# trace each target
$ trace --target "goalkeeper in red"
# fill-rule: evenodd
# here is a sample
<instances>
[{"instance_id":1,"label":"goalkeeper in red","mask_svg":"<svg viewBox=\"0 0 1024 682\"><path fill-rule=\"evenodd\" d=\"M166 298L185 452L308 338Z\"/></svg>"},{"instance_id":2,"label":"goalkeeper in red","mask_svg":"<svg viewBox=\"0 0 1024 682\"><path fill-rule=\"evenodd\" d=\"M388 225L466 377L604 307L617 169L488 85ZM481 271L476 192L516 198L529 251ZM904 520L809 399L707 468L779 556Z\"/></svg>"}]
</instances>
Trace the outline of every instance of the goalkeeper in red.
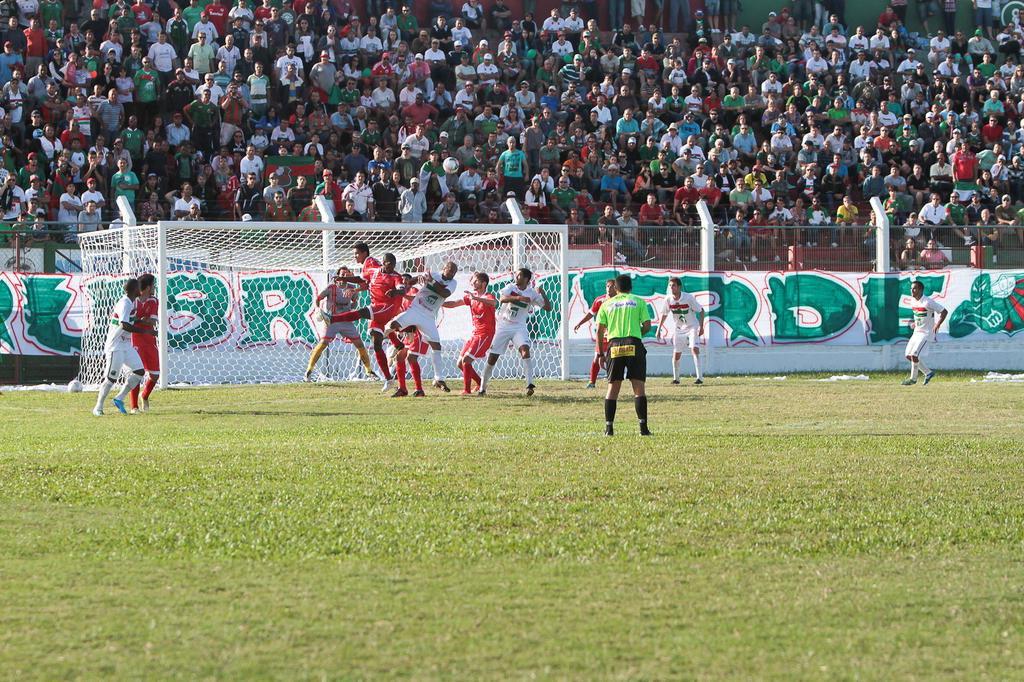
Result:
<instances>
[{"instance_id":1,"label":"goalkeeper in red","mask_svg":"<svg viewBox=\"0 0 1024 682\"><path fill-rule=\"evenodd\" d=\"M378 366L384 378L383 392L387 392L391 386L391 375L388 365L388 359L383 347L383 340L386 336L395 348L402 348L402 344L395 331L387 331L386 327L401 310L405 291L401 274L394 270L397 264L396 257L390 253L384 253L381 263L369 255L369 248L365 243L359 242L353 248L355 259L362 267L362 277L342 277L341 281L356 283L369 290L371 306L335 315L331 320L338 322L354 322L360 319L371 319L369 327Z\"/></svg>"},{"instance_id":2,"label":"goalkeeper in red","mask_svg":"<svg viewBox=\"0 0 1024 682\"><path fill-rule=\"evenodd\" d=\"M598 313L598 343L603 344L607 339L609 350L606 360L609 368L609 384L604 403L605 419L605 435L612 436L618 396L624 377L629 379L633 388L635 408L642 437L651 435L647 422L648 408L645 389L646 375L646 351L641 337L651 329L651 318L646 301L632 294L632 279L627 275L619 275L616 279L618 294L606 300Z\"/></svg>"},{"instance_id":3,"label":"goalkeeper in red","mask_svg":"<svg viewBox=\"0 0 1024 682\"><path fill-rule=\"evenodd\" d=\"M143 334L132 333L132 343L138 354L147 375L144 385L136 385L130 392L130 409L133 414L140 410L139 399L141 393L141 412L149 412L149 398L159 380L160 370L157 338L155 334L159 305L153 294L155 286L155 276L147 273L139 277L140 292L135 302L134 320L136 326L143 327L152 332Z\"/></svg>"}]
</instances>

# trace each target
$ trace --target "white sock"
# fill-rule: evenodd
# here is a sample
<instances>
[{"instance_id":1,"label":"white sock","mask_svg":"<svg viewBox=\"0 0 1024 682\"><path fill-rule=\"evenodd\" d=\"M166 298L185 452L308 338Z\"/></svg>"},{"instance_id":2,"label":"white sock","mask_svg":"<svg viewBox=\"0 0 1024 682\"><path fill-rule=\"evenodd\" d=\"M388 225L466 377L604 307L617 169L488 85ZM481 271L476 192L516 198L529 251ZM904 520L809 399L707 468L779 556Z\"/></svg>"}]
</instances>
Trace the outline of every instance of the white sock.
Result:
<instances>
[{"instance_id":1,"label":"white sock","mask_svg":"<svg viewBox=\"0 0 1024 682\"><path fill-rule=\"evenodd\" d=\"M678 381L680 378L679 364L679 360L675 354L673 354L672 359L672 371L673 381Z\"/></svg>"},{"instance_id":2,"label":"white sock","mask_svg":"<svg viewBox=\"0 0 1024 682\"><path fill-rule=\"evenodd\" d=\"M108 379L104 381L99 390L96 404L96 408L102 410L105 402L115 384Z\"/></svg>"},{"instance_id":3,"label":"white sock","mask_svg":"<svg viewBox=\"0 0 1024 682\"><path fill-rule=\"evenodd\" d=\"M434 381L441 381L440 359L441 351L436 349L431 349L430 357L434 375Z\"/></svg>"},{"instance_id":4,"label":"white sock","mask_svg":"<svg viewBox=\"0 0 1024 682\"><path fill-rule=\"evenodd\" d=\"M910 379L915 381L918 377L919 369L918 363L914 361L911 361L911 370Z\"/></svg>"},{"instance_id":5,"label":"white sock","mask_svg":"<svg viewBox=\"0 0 1024 682\"><path fill-rule=\"evenodd\" d=\"M489 363L484 365L483 373L481 379L480 391L486 392L489 381L495 366Z\"/></svg>"},{"instance_id":6,"label":"white sock","mask_svg":"<svg viewBox=\"0 0 1024 682\"><path fill-rule=\"evenodd\" d=\"M699 354L693 354L692 356L696 375L696 379L701 380L703 379L702 359Z\"/></svg>"},{"instance_id":7,"label":"white sock","mask_svg":"<svg viewBox=\"0 0 1024 682\"><path fill-rule=\"evenodd\" d=\"M139 385L142 382L143 376L133 373L129 375L129 377L125 385L116 397L117 399L122 401L126 399L132 389Z\"/></svg>"},{"instance_id":8,"label":"white sock","mask_svg":"<svg viewBox=\"0 0 1024 682\"><path fill-rule=\"evenodd\" d=\"M533 384L533 366L532 357L528 358L524 358L523 361L526 383L528 386Z\"/></svg>"},{"instance_id":9,"label":"white sock","mask_svg":"<svg viewBox=\"0 0 1024 682\"><path fill-rule=\"evenodd\" d=\"M931 370L919 359L917 363L918 370L922 374L928 374Z\"/></svg>"}]
</instances>

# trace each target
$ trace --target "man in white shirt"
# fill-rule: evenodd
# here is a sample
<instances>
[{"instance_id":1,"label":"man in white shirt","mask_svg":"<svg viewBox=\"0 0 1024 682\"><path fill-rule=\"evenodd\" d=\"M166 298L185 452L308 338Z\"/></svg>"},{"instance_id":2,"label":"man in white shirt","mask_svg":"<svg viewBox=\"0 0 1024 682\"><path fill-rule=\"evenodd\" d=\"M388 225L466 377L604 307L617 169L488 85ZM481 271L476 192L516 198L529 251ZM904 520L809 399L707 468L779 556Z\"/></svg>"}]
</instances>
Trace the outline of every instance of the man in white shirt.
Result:
<instances>
[{"instance_id":1,"label":"man in white shirt","mask_svg":"<svg viewBox=\"0 0 1024 682\"><path fill-rule=\"evenodd\" d=\"M414 328L431 349L430 356L434 374L433 386L446 392L450 390L441 377L441 350L440 335L437 325L437 314L446 299L450 297L456 286L457 265L449 260L440 272L428 272L419 277L420 287L407 309L392 320L388 328L390 332L400 332Z\"/></svg>"},{"instance_id":2,"label":"man in white shirt","mask_svg":"<svg viewBox=\"0 0 1024 682\"><path fill-rule=\"evenodd\" d=\"M897 74L906 77L915 73L917 69L921 64L915 57L915 50L911 49L908 49L906 58L897 66Z\"/></svg>"},{"instance_id":3,"label":"man in white shirt","mask_svg":"<svg viewBox=\"0 0 1024 682\"><path fill-rule=\"evenodd\" d=\"M855 31L855 35L850 38L848 42L848 46L851 52L856 52L870 49L870 41L864 33L864 29L862 26L858 26Z\"/></svg>"},{"instance_id":4,"label":"man in white shirt","mask_svg":"<svg viewBox=\"0 0 1024 682\"><path fill-rule=\"evenodd\" d=\"M507 349L510 343L517 349L523 361L528 396L533 395L535 388L533 381L533 366L531 354L532 343L527 324L533 306L548 311L552 309L551 303L544 294L543 290L532 286L533 274L528 268L522 268L516 274L514 282L506 286L500 293L495 334L482 378L479 393L485 396L491 375L499 358Z\"/></svg>"},{"instance_id":5,"label":"man in white shirt","mask_svg":"<svg viewBox=\"0 0 1024 682\"><path fill-rule=\"evenodd\" d=\"M669 292L663 304L656 336L661 337L666 321L671 318L671 335L673 346L672 372L673 376L672 384L678 385L680 381L679 363L684 347L688 347L692 355L695 371L695 385L703 385L703 373L699 347L704 330L704 320L705 312L703 307L692 294L683 291L680 277L671 277L669 281Z\"/></svg>"},{"instance_id":6,"label":"man in white shirt","mask_svg":"<svg viewBox=\"0 0 1024 682\"><path fill-rule=\"evenodd\" d=\"M926 352L928 342L936 338L938 328L942 325L948 314L946 309L924 293L923 283L919 279L911 282L911 295L901 297L900 306L911 308L913 315L909 322L912 333L904 354L911 364L910 378L903 380L902 385L912 385L916 383L919 372L923 374L923 384L927 385L934 376L934 371L923 364L922 358ZM938 321L934 319L938 312Z\"/></svg>"},{"instance_id":7,"label":"man in white shirt","mask_svg":"<svg viewBox=\"0 0 1024 682\"><path fill-rule=\"evenodd\" d=\"M558 31L564 30L564 20L560 17L558 8L553 8L550 12L549 16L545 19L542 25L542 30L550 33L548 34L557 34Z\"/></svg>"},{"instance_id":8,"label":"man in white shirt","mask_svg":"<svg viewBox=\"0 0 1024 682\"><path fill-rule=\"evenodd\" d=\"M275 63L275 69L278 80L286 73L288 65L293 65L297 74L303 70L303 63L301 59L296 53L296 49L294 43L289 43L286 49L286 54L279 57Z\"/></svg>"},{"instance_id":9,"label":"man in white shirt","mask_svg":"<svg viewBox=\"0 0 1024 682\"><path fill-rule=\"evenodd\" d=\"M174 68L174 63L178 56L175 49L167 40L167 33L161 32L158 36L157 42L150 45L147 55L153 64L157 71L169 81Z\"/></svg>"},{"instance_id":10,"label":"man in white shirt","mask_svg":"<svg viewBox=\"0 0 1024 682\"><path fill-rule=\"evenodd\" d=\"M240 160L239 165L240 176L244 178L252 173L259 177L263 177L263 171L265 167L263 159L256 154L256 150L254 146L250 144L247 147L245 156Z\"/></svg>"},{"instance_id":11,"label":"man in white shirt","mask_svg":"<svg viewBox=\"0 0 1024 682\"><path fill-rule=\"evenodd\" d=\"M143 363L132 342L132 334L144 334L156 336L155 328L135 326L134 320L135 300L139 294L139 284L137 279L131 278L124 285L125 295L114 306L111 312L105 345L106 365L105 379L99 390L97 400L93 412L93 416L103 416L103 405L119 378L122 368L129 372L126 384L113 400L114 404L122 414L129 414L123 402L132 389L140 384L144 375Z\"/></svg>"},{"instance_id":12,"label":"man in white shirt","mask_svg":"<svg viewBox=\"0 0 1024 682\"><path fill-rule=\"evenodd\" d=\"M213 45L219 37L219 33L215 25L209 19L207 12L203 11L200 16L200 20L193 29L191 38L196 39L200 33L206 34L206 42Z\"/></svg>"},{"instance_id":13,"label":"man in white shirt","mask_svg":"<svg viewBox=\"0 0 1024 682\"><path fill-rule=\"evenodd\" d=\"M355 182L349 184L342 192L342 199L345 201L351 200L353 202L355 211L366 217L369 220L375 220L374 209L374 201L371 187L366 181L366 176L364 171L361 170L356 173Z\"/></svg>"},{"instance_id":14,"label":"man in white shirt","mask_svg":"<svg viewBox=\"0 0 1024 682\"><path fill-rule=\"evenodd\" d=\"M224 63L228 74L233 74L236 66L238 62L241 58L241 54L238 48L234 43L234 36L229 34L224 37L224 44L217 51L217 60Z\"/></svg>"},{"instance_id":15,"label":"man in white shirt","mask_svg":"<svg viewBox=\"0 0 1024 682\"><path fill-rule=\"evenodd\" d=\"M493 86L497 81L499 74L499 69L493 62L493 57L489 53L484 55L483 61L477 68L477 72L480 84L486 86Z\"/></svg>"},{"instance_id":16,"label":"man in white shirt","mask_svg":"<svg viewBox=\"0 0 1024 682\"><path fill-rule=\"evenodd\" d=\"M928 60L934 66L945 60L946 56L949 52L951 48L951 42L942 29L939 29L934 37L929 41L929 51Z\"/></svg>"},{"instance_id":17,"label":"man in white shirt","mask_svg":"<svg viewBox=\"0 0 1024 682\"><path fill-rule=\"evenodd\" d=\"M945 225L948 221L948 212L945 206L941 202L940 194L934 193L931 196L931 201L922 207L918 215L918 223L934 226Z\"/></svg>"}]
</instances>

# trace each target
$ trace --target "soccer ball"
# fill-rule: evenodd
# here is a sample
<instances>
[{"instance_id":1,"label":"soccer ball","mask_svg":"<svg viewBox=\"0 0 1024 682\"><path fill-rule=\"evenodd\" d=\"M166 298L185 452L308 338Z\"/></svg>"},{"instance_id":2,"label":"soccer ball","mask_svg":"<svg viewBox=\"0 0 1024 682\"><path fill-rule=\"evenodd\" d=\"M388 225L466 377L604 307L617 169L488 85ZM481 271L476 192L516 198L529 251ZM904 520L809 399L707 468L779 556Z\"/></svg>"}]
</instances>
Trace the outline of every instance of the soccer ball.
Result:
<instances>
[{"instance_id":1,"label":"soccer ball","mask_svg":"<svg viewBox=\"0 0 1024 682\"><path fill-rule=\"evenodd\" d=\"M70 393L79 393L83 391L83 386L81 382L77 379L73 379L67 386L67 391Z\"/></svg>"},{"instance_id":2,"label":"soccer ball","mask_svg":"<svg viewBox=\"0 0 1024 682\"><path fill-rule=\"evenodd\" d=\"M449 157L444 160L442 165L445 173L451 175L457 173L460 165L458 160L453 157Z\"/></svg>"}]
</instances>

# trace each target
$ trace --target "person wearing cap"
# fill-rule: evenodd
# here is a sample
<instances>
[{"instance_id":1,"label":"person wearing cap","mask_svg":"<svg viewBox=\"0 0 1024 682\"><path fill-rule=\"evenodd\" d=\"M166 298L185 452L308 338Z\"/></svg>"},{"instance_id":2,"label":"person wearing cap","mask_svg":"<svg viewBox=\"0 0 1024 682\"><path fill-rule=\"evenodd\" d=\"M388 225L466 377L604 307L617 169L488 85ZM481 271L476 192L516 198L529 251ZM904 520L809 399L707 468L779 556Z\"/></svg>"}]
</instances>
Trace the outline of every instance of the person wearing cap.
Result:
<instances>
[{"instance_id":1,"label":"person wearing cap","mask_svg":"<svg viewBox=\"0 0 1024 682\"><path fill-rule=\"evenodd\" d=\"M402 222L418 223L423 222L423 218L427 211L427 204L425 192L420 189L420 178L414 177L409 180L409 188L401 192L398 207Z\"/></svg>"}]
</instances>

